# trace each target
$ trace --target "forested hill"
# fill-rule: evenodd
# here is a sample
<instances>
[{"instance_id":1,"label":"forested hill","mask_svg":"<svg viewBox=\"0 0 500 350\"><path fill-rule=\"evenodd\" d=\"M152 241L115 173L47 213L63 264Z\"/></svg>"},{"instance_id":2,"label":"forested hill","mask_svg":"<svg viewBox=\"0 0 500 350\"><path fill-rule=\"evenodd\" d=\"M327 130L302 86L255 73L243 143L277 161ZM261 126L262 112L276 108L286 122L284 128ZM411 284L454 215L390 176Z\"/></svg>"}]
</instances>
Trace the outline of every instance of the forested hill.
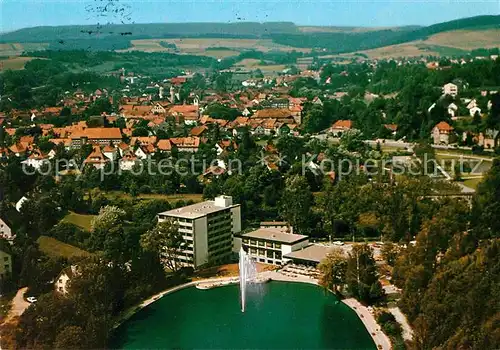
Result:
<instances>
[{"instance_id":1,"label":"forested hill","mask_svg":"<svg viewBox=\"0 0 500 350\"><path fill-rule=\"evenodd\" d=\"M376 48L418 40L425 39L431 35L452 30L470 30L492 28L500 28L500 16L480 16L456 20L437 24L426 27L404 27L387 29L359 31L355 29L331 30L336 27L317 27L312 31L302 31L300 27L290 22L271 22L263 23L249 22L227 23L177 23L136 24L68 26L24 28L16 31L0 35L0 43L47 43L52 50L55 43L58 49L77 49L110 50L122 49L130 47L130 40L137 39L184 38L240 38L271 39L276 43L299 48L318 48L333 53L343 53ZM64 42L66 45L57 45Z\"/></svg>"},{"instance_id":2,"label":"forested hill","mask_svg":"<svg viewBox=\"0 0 500 350\"><path fill-rule=\"evenodd\" d=\"M479 16L451 21L411 30L397 29L390 29L362 32L346 32L330 33L322 32L297 34L281 33L272 34L270 35L274 41L280 44L306 48L327 48L330 52L341 53L370 49L426 39L431 35L454 30L468 30L496 28L500 29L500 16Z\"/></svg>"},{"instance_id":3,"label":"forested hill","mask_svg":"<svg viewBox=\"0 0 500 350\"><path fill-rule=\"evenodd\" d=\"M129 39L164 38L181 37L213 37L258 38L268 34L293 33L300 33L299 29L293 22L268 22L264 23L250 22L239 22L237 23L165 23L131 24L88 25L48 26L25 28L0 35L0 42L47 42L61 40L88 39L94 37L106 39L125 36Z\"/></svg>"}]
</instances>

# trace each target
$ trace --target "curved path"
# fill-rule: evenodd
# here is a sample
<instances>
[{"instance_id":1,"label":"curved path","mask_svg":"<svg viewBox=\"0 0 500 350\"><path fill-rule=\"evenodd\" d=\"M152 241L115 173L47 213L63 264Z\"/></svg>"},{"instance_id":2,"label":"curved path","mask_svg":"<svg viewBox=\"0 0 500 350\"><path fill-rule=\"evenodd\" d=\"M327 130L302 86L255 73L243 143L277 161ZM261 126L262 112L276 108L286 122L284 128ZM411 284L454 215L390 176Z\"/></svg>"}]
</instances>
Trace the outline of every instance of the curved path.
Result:
<instances>
[{"instance_id":1,"label":"curved path","mask_svg":"<svg viewBox=\"0 0 500 350\"><path fill-rule=\"evenodd\" d=\"M28 307L31 304L24 299L24 295L28 289L29 288L25 287L18 290L14 298L13 297L11 308L7 316L4 321L4 323L6 323L10 322L17 317L21 316Z\"/></svg>"}]
</instances>

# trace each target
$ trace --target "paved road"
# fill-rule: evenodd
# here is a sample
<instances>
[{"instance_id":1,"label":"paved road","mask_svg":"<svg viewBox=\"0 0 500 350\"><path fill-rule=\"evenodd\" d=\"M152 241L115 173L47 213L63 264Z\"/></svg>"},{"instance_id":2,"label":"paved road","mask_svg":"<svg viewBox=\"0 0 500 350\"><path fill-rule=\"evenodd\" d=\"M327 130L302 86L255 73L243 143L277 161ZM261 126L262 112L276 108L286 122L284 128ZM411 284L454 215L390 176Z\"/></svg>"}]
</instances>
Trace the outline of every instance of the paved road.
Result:
<instances>
[{"instance_id":1,"label":"paved road","mask_svg":"<svg viewBox=\"0 0 500 350\"><path fill-rule=\"evenodd\" d=\"M410 340L410 342L413 338L413 331L410 326L405 316L398 307L392 307L388 309L394 316L396 320L402 327L403 333L402 335L404 340Z\"/></svg>"},{"instance_id":2,"label":"paved road","mask_svg":"<svg viewBox=\"0 0 500 350\"><path fill-rule=\"evenodd\" d=\"M390 340L381 330L374 317L368 310L367 308L353 298L341 300L358 314L361 320L372 337L378 349L389 350L392 348Z\"/></svg>"},{"instance_id":3,"label":"paved road","mask_svg":"<svg viewBox=\"0 0 500 350\"><path fill-rule=\"evenodd\" d=\"M24 300L24 295L27 290L27 286L23 288L19 289L12 301L12 305L8 315L5 320L5 323L12 321L14 318L20 316L27 308L31 304Z\"/></svg>"}]
</instances>

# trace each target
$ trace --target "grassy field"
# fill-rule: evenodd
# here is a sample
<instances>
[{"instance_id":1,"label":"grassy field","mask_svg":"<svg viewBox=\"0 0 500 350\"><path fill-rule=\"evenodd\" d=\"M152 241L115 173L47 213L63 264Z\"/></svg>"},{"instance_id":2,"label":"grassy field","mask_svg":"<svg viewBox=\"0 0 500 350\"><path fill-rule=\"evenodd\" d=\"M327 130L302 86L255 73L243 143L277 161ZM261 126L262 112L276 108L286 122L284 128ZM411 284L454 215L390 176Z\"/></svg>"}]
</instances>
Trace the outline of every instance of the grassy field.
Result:
<instances>
[{"instance_id":1,"label":"grassy field","mask_svg":"<svg viewBox=\"0 0 500 350\"><path fill-rule=\"evenodd\" d=\"M76 247L62 242L55 239L51 237L45 236L40 236L37 241L38 244L41 251L46 254L53 257L61 257L70 258L80 256L91 256L92 254L88 252Z\"/></svg>"},{"instance_id":2,"label":"grassy field","mask_svg":"<svg viewBox=\"0 0 500 350\"><path fill-rule=\"evenodd\" d=\"M4 43L0 45L0 56L17 56L21 55L24 51L34 51L43 50L47 48L49 44L47 43Z\"/></svg>"},{"instance_id":3,"label":"grassy field","mask_svg":"<svg viewBox=\"0 0 500 350\"><path fill-rule=\"evenodd\" d=\"M233 66L238 67L244 68L250 70L254 70L259 69L264 73L277 73L283 71L286 67L286 65L260 65L261 60L255 59L244 59Z\"/></svg>"},{"instance_id":4,"label":"grassy field","mask_svg":"<svg viewBox=\"0 0 500 350\"><path fill-rule=\"evenodd\" d=\"M35 58L32 57L11 57L4 59L0 59L0 71L9 69L16 70L24 69L25 64L29 61Z\"/></svg>"},{"instance_id":5,"label":"grassy field","mask_svg":"<svg viewBox=\"0 0 500 350\"><path fill-rule=\"evenodd\" d=\"M298 48L274 43L271 39L233 39L211 38L170 38L166 39L144 39L131 41L132 48L123 51L138 50L148 52L174 52L174 49L162 47L160 42L175 44L179 53L199 55L203 55L220 58L237 55L243 50L249 50L251 49L266 52L273 50L282 51L294 51L310 52L311 49ZM214 48L221 48L222 46L228 50L214 50Z\"/></svg>"},{"instance_id":6,"label":"grassy field","mask_svg":"<svg viewBox=\"0 0 500 350\"><path fill-rule=\"evenodd\" d=\"M166 200L170 202L174 202L182 200L185 201L191 200L195 202L201 202L203 199L201 194L170 194L166 195L160 194L141 194L137 196L137 198L146 200L151 199L159 199ZM131 199L133 198L130 194L119 191L111 191L105 193L106 197L111 198L109 199L116 198L120 198Z\"/></svg>"},{"instance_id":7,"label":"grassy field","mask_svg":"<svg viewBox=\"0 0 500 350\"><path fill-rule=\"evenodd\" d=\"M62 221L64 222L71 223L85 230L90 231L91 229L91 223L92 219L96 216L92 215L84 215L71 212L65 217L64 217Z\"/></svg>"},{"instance_id":8,"label":"grassy field","mask_svg":"<svg viewBox=\"0 0 500 350\"><path fill-rule=\"evenodd\" d=\"M500 46L500 29L489 29L487 30L461 30L439 33L432 36L425 40L425 43L435 45L440 45L457 48L465 50L470 50L480 48L492 48Z\"/></svg>"},{"instance_id":9,"label":"grassy field","mask_svg":"<svg viewBox=\"0 0 500 350\"><path fill-rule=\"evenodd\" d=\"M489 29L485 30L459 30L440 33L431 36L425 40L422 40L401 44L383 47L370 50L360 51L371 58L408 57L435 55L455 55L464 53L464 50L471 50L479 48L492 48L500 46L500 29Z\"/></svg>"},{"instance_id":10,"label":"grassy field","mask_svg":"<svg viewBox=\"0 0 500 350\"><path fill-rule=\"evenodd\" d=\"M471 188L476 189L478 189L477 188L479 184L483 179L482 177L476 177L478 178L473 178L464 180L463 185L464 185Z\"/></svg>"}]
</instances>

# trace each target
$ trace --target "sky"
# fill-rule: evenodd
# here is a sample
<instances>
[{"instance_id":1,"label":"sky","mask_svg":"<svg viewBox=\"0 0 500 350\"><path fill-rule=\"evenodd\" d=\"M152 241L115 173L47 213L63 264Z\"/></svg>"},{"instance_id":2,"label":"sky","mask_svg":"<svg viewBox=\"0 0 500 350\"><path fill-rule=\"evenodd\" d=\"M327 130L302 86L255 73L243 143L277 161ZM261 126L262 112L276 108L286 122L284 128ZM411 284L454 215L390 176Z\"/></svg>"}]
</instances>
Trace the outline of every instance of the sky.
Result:
<instances>
[{"instance_id":1,"label":"sky","mask_svg":"<svg viewBox=\"0 0 500 350\"><path fill-rule=\"evenodd\" d=\"M500 0L285 0L114 0L0 0L0 33L26 27L80 24L115 23L168 23L191 22L227 22L250 21L256 22L277 21L289 21L301 25L318 25L380 27L410 25L428 25L460 18L482 15L500 15ZM93 9L111 2L125 8L128 16L122 16L99 18Z\"/></svg>"}]
</instances>

